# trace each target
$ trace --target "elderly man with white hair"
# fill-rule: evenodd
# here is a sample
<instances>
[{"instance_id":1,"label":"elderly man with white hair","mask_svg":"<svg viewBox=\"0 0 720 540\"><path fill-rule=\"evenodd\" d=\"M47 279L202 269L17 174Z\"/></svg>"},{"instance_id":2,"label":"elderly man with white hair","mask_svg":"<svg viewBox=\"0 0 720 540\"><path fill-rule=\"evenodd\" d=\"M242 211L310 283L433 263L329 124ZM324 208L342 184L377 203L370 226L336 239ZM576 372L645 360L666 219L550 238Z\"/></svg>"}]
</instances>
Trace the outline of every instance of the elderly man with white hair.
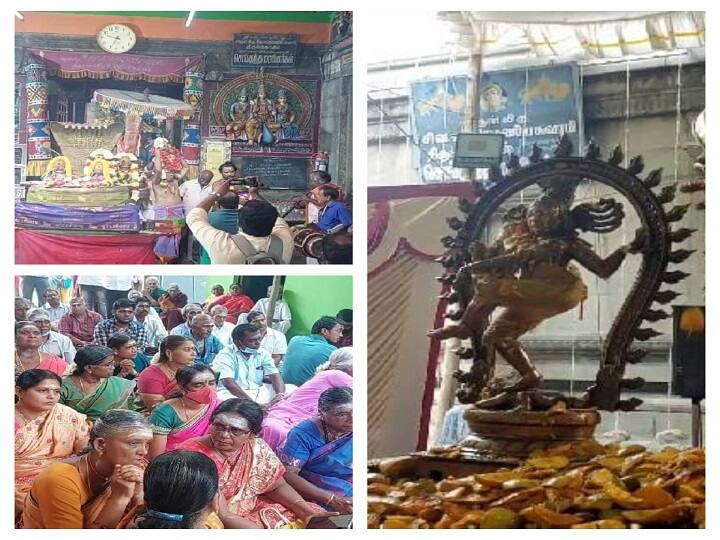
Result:
<instances>
[{"instance_id":1,"label":"elderly man with white hair","mask_svg":"<svg viewBox=\"0 0 720 540\"><path fill-rule=\"evenodd\" d=\"M191 333L191 323L193 318L197 315L203 312L202 305L195 303L190 303L182 308L182 315L185 321L171 329L169 333L171 335L180 335L184 337L189 337Z\"/></svg>"},{"instance_id":2,"label":"elderly man with white hair","mask_svg":"<svg viewBox=\"0 0 720 540\"><path fill-rule=\"evenodd\" d=\"M227 322L228 312L227 308L221 305L217 305L210 309L210 315L213 319L214 325L212 333L225 347L233 344L233 342L231 334L236 325L229 322Z\"/></svg>"},{"instance_id":3,"label":"elderly man with white hair","mask_svg":"<svg viewBox=\"0 0 720 540\"><path fill-rule=\"evenodd\" d=\"M276 366L280 367L284 356L287 351L287 341L285 335L281 332L269 327L267 323L266 316L260 312L251 311L247 316L247 323L252 324L260 329L262 339L260 347L268 352L272 357Z\"/></svg>"},{"instance_id":4,"label":"elderly man with white hair","mask_svg":"<svg viewBox=\"0 0 720 540\"><path fill-rule=\"evenodd\" d=\"M274 313L272 317L272 321L268 321L268 326L286 335L291 325L292 314L286 301L282 299L283 289L280 285L274 308ZM268 314L270 298L272 291L272 285L267 290L267 297L259 299L250 311L255 312L260 312L269 319Z\"/></svg>"},{"instance_id":5,"label":"elderly man with white hair","mask_svg":"<svg viewBox=\"0 0 720 540\"><path fill-rule=\"evenodd\" d=\"M73 364L76 352L76 350L70 339L66 336L51 330L51 319L50 314L45 310L40 308L31 310L28 316L28 320L32 322L37 326L41 333L41 345L38 351L62 357L69 364Z\"/></svg>"}]
</instances>

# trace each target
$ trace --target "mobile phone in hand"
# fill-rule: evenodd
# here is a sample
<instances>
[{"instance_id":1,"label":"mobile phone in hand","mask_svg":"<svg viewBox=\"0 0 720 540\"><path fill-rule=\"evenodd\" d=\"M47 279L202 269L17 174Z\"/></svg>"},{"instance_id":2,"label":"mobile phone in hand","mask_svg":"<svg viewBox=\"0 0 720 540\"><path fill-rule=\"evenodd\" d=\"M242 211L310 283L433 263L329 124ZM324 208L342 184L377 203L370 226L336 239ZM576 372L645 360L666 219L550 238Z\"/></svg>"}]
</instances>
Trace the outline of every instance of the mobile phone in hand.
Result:
<instances>
[{"instance_id":1,"label":"mobile phone in hand","mask_svg":"<svg viewBox=\"0 0 720 540\"><path fill-rule=\"evenodd\" d=\"M352 528L352 514L342 514L342 515L323 517L314 517L310 519L306 527L308 529L348 529Z\"/></svg>"}]
</instances>

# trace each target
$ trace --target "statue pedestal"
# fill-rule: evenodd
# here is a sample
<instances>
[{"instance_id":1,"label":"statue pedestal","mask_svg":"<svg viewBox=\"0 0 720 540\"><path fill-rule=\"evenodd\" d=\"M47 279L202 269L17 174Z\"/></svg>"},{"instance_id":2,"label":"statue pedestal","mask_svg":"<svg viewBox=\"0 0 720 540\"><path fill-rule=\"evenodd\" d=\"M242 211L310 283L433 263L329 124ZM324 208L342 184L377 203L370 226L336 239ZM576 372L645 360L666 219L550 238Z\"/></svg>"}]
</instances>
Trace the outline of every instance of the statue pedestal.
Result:
<instances>
[{"instance_id":1,"label":"statue pedestal","mask_svg":"<svg viewBox=\"0 0 720 540\"><path fill-rule=\"evenodd\" d=\"M468 423L473 434L461 443L462 447L484 453L493 454L498 456L523 458L529 456L533 451L544 450L563 444L592 440L594 431L600 420L600 415L595 409L572 409L560 411L501 411L485 410L473 408L467 411L464 416Z\"/></svg>"}]
</instances>

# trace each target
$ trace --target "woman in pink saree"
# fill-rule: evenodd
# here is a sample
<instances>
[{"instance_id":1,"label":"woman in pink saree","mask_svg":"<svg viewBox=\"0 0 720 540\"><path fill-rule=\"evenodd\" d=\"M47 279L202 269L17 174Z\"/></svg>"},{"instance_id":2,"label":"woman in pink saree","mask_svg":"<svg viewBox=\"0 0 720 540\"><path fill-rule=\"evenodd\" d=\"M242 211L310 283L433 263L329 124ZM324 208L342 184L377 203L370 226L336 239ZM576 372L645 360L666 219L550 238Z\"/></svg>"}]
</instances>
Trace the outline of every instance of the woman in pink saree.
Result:
<instances>
[{"instance_id":1,"label":"woman in pink saree","mask_svg":"<svg viewBox=\"0 0 720 540\"><path fill-rule=\"evenodd\" d=\"M271 449L256 435L260 432L263 413L261 407L253 401L242 399L230 399L218 405L211 417L210 431L207 435L181 443L177 449L196 451L210 457L218 467L220 493L226 499L228 511L237 516L241 527L275 529L296 521L306 522L311 518L331 515L315 504L306 502L284 479L285 468Z\"/></svg>"},{"instance_id":2,"label":"woman in pink saree","mask_svg":"<svg viewBox=\"0 0 720 540\"><path fill-rule=\"evenodd\" d=\"M275 451L283 447L289 431L302 421L315 417L318 412L318 400L320 395L329 388L336 387L352 387L353 361L353 352L352 347L344 347L334 351L329 357L329 361L319 366L316 375L297 389L287 397L270 408L265 417L260 437Z\"/></svg>"},{"instance_id":3,"label":"woman in pink saree","mask_svg":"<svg viewBox=\"0 0 720 540\"><path fill-rule=\"evenodd\" d=\"M61 382L59 375L47 370L33 369L24 372L17 378L16 385L17 402L15 406L15 497L16 519L22 510L25 497L29 491L35 478L51 463L78 453L86 447L89 437L89 431L85 416L59 403Z\"/></svg>"},{"instance_id":4,"label":"woman in pink saree","mask_svg":"<svg viewBox=\"0 0 720 540\"><path fill-rule=\"evenodd\" d=\"M160 404L155 408L150 416L150 422L153 432L153 439L149 451L149 460L163 453L174 450L180 444L190 439L199 437L206 434L209 430L211 415L220 403L215 389L216 383L215 376L210 367L200 364L180 368L176 373L175 377L179 390L179 396L170 399Z\"/></svg>"},{"instance_id":5,"label":"woman in pink saree","mask_svg":"<svg viewBox=\"0 0 720 540\"><path fill-rule=\"evenodd\" d=\"M16 344L15 361L15 377L17 378L24 371L32 369L39 369L52 371L61 377L63 377L69 366L63 358L55 355L39 351L41 334L40 330L33 322L27 321L20 321L15 324L15 340Z\"/></svg>"}]
</instances>

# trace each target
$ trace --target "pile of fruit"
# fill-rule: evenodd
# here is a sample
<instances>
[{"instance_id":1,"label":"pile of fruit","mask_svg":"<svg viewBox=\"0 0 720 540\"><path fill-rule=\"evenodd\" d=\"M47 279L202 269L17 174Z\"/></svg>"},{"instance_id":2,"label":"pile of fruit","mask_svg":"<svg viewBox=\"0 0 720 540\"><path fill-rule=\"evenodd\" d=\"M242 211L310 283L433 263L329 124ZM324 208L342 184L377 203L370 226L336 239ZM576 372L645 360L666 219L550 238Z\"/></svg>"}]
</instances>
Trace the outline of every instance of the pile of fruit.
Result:
<instances>
[{"instance_id":1,"label":"pile of fruit","mask_svg":"<svg viewBox=\"0 0 720 540\"><path fill-rule=\"evenodd\" d=\"M652 453L640 445L621 446L615 443L604 446L594 442L561 446L537 453L514 468L459 478L447 478L438 482L428 479L391 479L383 469L369 475L368 500L368 528L452 528L572 528L589 529L622 528L705 528L705 453L699 448L680 450L670 447Z\"/></svg>"}]
</instances>

